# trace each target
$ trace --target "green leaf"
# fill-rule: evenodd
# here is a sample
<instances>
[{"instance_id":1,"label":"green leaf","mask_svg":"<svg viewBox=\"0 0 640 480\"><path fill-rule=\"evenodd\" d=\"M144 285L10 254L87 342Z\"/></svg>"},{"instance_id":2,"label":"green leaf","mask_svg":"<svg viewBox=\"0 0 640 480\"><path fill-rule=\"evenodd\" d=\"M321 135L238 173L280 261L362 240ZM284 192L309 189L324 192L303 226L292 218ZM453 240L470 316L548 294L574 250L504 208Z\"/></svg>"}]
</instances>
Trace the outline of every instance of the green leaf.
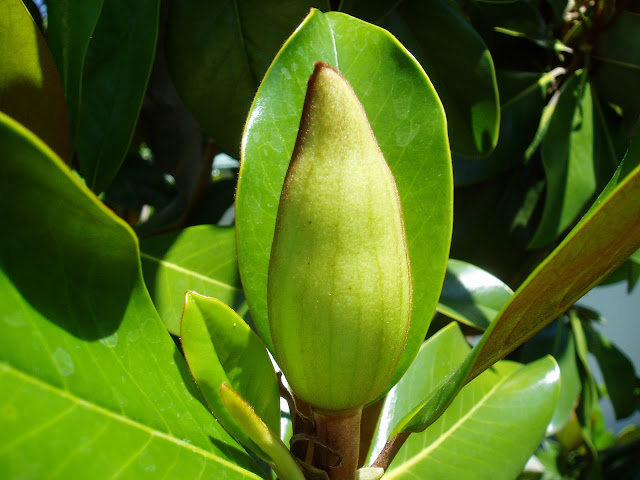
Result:
<instances>
[{"instance_id":1,"label":"green leaf","mask_svg":"<svg viewBox=\"0 0 640 480\"><path fill-rule=\"evenodd\" d=\"M387 28L403 42L425 69L443 103L446 112L452 149L456 154L469 157L482 157L488 155L496 145L498 137L500 114L495 72L491 55L482 39L458 10L445 0L433 0L429 2L418 0L406 0L398 5L381 25Z\"/></svg>"},{"instance_id":2,"label":"green leaf","mask_svg":"<svg viewBox=\"0 0 640 480\"><path fill-rule=\"evenodd\" d=\"M596 384L588 360L588 350L586 338L582 323L580 318L575 310L571 310L568 315L574 340L577 360L581 383L581 393L579 402L576 408L576 413L581 429L583 437L587 444L593 455L595 455L595 430L594 414L599 413L598 404L598 393Z\"/></svg>"},{"instance_id":3,"label":"green leaf","mask_svg":"<svg viewBox=\"0 0 640 480\"><path fill-rule=\"evenodd\" d=\"M522 346L523 352L521 358L523 362L528 363L549 354L555 358L559 366L561 379L559 395L553 416L547 429L547 433L555 433L562 429L570 418L581 390L580 378L577 365L575 344L572 333L563 319L558 319L528 341Z\"/></svg>"},{"instance_id":4,"label":"green leaf","mask_svg":"<svg viewBox=\"0 0 640 480\"><path fill-rule=\"evenodd\" d=\"M500 280L484 270L462 261L450 259L448 263L446 274L437 309L441 313L451 318L478 329L485 330L493 319L506 303L514 292Z\"/></svg>"},{"instance_id":5,"label":"green leaf","mask_svg":"<svg viewBox=\"0 0 640 480\"><path fill-rule=\"evenodd\" d=\"M415 356L423 340L436 305L446 267L451 231L452 205L452 186L450 160L443 109L425 74L410 54L386 31L343 14L332 12L325 15L314 9L276 57L257 94L246 126L236 204L239 266L247 299L258 331L269 349L273 351L267 315L267 271L280 192L296 138L308 78L317 59L338 68L351 84L364 107L379 145L394 175L401 199L409 248L414 289L412 322L407 345L393 381L397 381ZM429 250L423 247L428 238Z\"/></svg>"},{"instance_id":6,"label":"green leaf","mask_svg":"<svg viewBox=\"0 0 640 480\"><path fill-rule=\"evenodd\" d=\"M82 81L80 116L78 127L77 153L80 172L93 192L101 192L108 186L118 172L128 150L135 128L153 63L158 32L159 0L143 0L132 2L121 0L109 0L104 4L87 50Z\"/></svg>"},{"instance_id":7,"label":"green leaf","mask_svg":"<svg viewBox=\"0 0 640 480\"><path fill-rule=\"evenodd\" d=\"M587 292L612 272L640 247L640 225L637 221L640 215L640 145L640 128L638 128L627 153L617 172L589 211L563 241L534 271L522 284L494 322L478 346L483 351L476 360L470 379L474 377L521 344L565 311Z\"/></svg>"},{"instance_id":8,"label":"green leaf","mask_svg":"<svg viewBox=\"0 0 640 480\"><path fill-rule=\"evenodd\" d=\"M583 325L589 350L596 358L604 379L609 397L612 403L617 419L628 417L636 411L636 404L634 396L636 373L634 367L629 358L608 339L601 334L591 323L587 322Z\"/></svg>"},{"instance_id":9,"label":"green leaf","mask_svg":"<svg viewBox=\"0 0 640 480\"><path fill-rule=\"evenodd\" d=\"M637 86L640 82L640 50L638 46L640 42L640 14L624 11L620 11L613 24L598 36L593 53L593 57L596 61L597 67L594 71L595 84L600 94L609 102L619 105L625 113L636 119L640 112L640 97L637 93Z\"/></svg>"},{"instance_id":10,"label":"green leaf","mask_svg":"<svg viewBox=\"0 0 640 480\"><path fill-rule=\"evenodd\" d=\"M305 480L304 476L296 461L282 441L278 437L260 418L249 403L231 387L225 382L220 385L219 393L225 408L235 420L243 431L266 453L266 457L273 468L278 478L285 480Z\"/></svg>"},{"instance_id":11,"label":"green leaf","mask_svg":"<svg viewBox=\"0 0 640 480\"><path fill-rule=\"evenodd\" d=\"M547 87L554 77L552 73L541 75L536 72L526 72L497 70L497 78L501 101L500 133L496 147L489 157L485 159L478 159L453 155L454 179L456 186L479 182L517 165L523 161L525 153L536 133L544 105Z\"/></svg>"},{"instance_id":12,"label":"green leaf","mask_svg":"<svg viewBox=\"0 0 640 480\"><path fill-rule=\"evenodd\" d=\"M50 52L39 30L22 1L18 0L7 0L3 2L0 18L0 102L0 110L15 119L36 134L60 156L66 159L69 146L69 127L67 113L61 81Z\"/></svg>"},{"instance_id":13,"label":"green leaf","mask_svg":"<svg viewBox=\"0 0 640 480\"><path fill-rule=\"evenodd\" d=\"M190 292L186 295L180 333L185 356L192 374L203 393L211 410L222 425L236 438L245 445L255 449L254 444L225 408L219 389L223 383L229 384L236 391L255 409L256 413L275 435L280 435L280 410L278 384L274 370L266 349L258 337L238 315L230 307L215 299Z\"/></svg>"},{"instance_id":14,"label":"green leaf","mask_svg":"<svg viewBox=\"0 0 640 480\"><path fill-rule=\"evenodd\" d=\"M185 294L190 290L215 298L234 308L238 307L243 299L236 258L235 229L210 225L193 226L177 232L141 240L140 245L144 278L155 305L168 330L175 335L179 335Z\"/></svg>"},{"instance_id":15,"label":"green leaf","mask_svg":"<svg viewBox=\"0 0 640 480\"><path fill-rule=\"evenodd\" d=\"M79 119L82 76L87 49L102 8L103 0L89 0L81 2L73 2L69 0L58 0L47 4L47 42L59 71L69 116L70 148L68 148L72 157L75 146Z\"/></svg>"},{"instance_id":16,"label":"green leaf","mask_svg":"<svg viewBox=\"0 0 640 480\"><path fill-rule=\"evenodd\" d=\"M512 362L501 362L466 386L438 421L423 433L412 434L398 454L383 478L388 479L413 477L418 478L495 479L513 479L522 468L543 437L556 401L559 385L559 372L553 358L547 357L524 367ZM452 324L428 340L403 378L387 397L382 414L380 439L384 440L395 422L408 412L427 393L433 389L470 350L457 325Z\"/></svg>"},{"instance_id":17,"label":"green leaf","mask_svg":"<svg viewBox=\"0 0 640 480\"><path fill-rule=\"evenodd\" d=\"M156 313L142 281L136 239L130 228L103 206L43 143L13 120L0 113L0 143L6 153L0 165L0 219L11 235L4 235L0 242L0 391L4 392L0 400L0 470L8 479L27 475L33 478L143 478L160 474L193 477L200 475L258 479L255 465L210 415L182 357Z\"/></svg>"},{"instance_id":18,"label":"green leaf","mask_svg":"<svg viewBox=\"0 0 640 480\"><path fill-rule=\"evenodd\" d=\"M167 51L168 66L175 86L183 102L206 133L213 138L220 147L234 158L238 158L243 126L254 95L271 61L284 42L313 6L328 11L330 3L326 0L297 0L285 3L275 0L257 2L197 0L182 0L171 3L168 26Z\"/></svg>"},{"instance_id":19,"label":"green leaf","mask_svg":"<svg viewBox=\"0 0 640 480\"><path fill-rule=\"evenodd\" d=\"M560 96L542 143L542 158L545 169L547 185L545 205L541 222L530 244L530 248L540 248L551 242L569 227L578 217L596 191L597 181L596 177L598 160L594 147L594 115L590 88L584 72L577 72L563 86Z\"/></svg>"},{"instance_id":20,"label":"green leaf","mask_svg":"<svg viewBox=\"0 0 640 480\"><path fill-rule=\"evenodd\" d=\"M590 210L564 240L534 271L522 284L486 331L480 341L454 372L426 397L404 421L400 428L407 432L426 428L441 415L463 386L513 350L562 314L587 292L610 274L640 247L640 223L636 221L640 216L640 165L621 179L631 166L640 164L640 132L639 128L619 169Z\"/></svg>"}]
</instances>

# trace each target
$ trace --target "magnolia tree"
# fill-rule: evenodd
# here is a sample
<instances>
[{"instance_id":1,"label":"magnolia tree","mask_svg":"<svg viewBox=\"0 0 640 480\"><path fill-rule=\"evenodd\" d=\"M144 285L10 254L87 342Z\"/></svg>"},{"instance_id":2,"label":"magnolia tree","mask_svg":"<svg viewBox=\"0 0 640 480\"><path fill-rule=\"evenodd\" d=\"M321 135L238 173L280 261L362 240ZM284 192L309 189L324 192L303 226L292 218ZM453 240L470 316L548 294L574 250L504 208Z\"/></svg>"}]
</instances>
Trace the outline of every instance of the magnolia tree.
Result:
<instances>
[{"instance_id":1,"label":"magnolia tree","mask_svg":"<svg viewBox=\"0 0 640 480\"><path fill-rule=\"evenodd\" d=\"M625 280L632 289L640 274L640 137L636 125L640 108L640 12L632 2L585 0L462 0L231 2L204 0L88 0L83 2L0 0L0 28L0 280L0 471L2 478L201 478L311 480L419 478L491 479L636 478L640 433L634 426L614 436L603 422L598 400L610 400L619 419L638 409L638 377L629 358L599 332L600 315L575 303L598 284ZM588 355L597 359L605 384L596 385Z\"/></svg>"}]
</instances>

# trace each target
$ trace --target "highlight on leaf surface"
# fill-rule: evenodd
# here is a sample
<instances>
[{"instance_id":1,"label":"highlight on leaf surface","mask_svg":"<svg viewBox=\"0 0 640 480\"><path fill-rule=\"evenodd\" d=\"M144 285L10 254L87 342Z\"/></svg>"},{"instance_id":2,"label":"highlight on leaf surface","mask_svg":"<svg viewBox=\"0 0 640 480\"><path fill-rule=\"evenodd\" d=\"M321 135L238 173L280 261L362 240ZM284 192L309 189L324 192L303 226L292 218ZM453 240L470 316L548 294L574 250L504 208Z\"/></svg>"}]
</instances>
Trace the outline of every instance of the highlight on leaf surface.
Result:
<instances>
[{"instance_id":1,"label":"highlight on leaf surface","mask_svg":"<svg viewBox=\"0 0 640 480\"><path fill-rule=\"evenodd\" d=\"M318 61L309 82L297 138L281 195L269 266L268 283L268 306L270 327L277 360L295 394L316 408L333 411L355 409L373 400L385 389L393 374L405 346L411 317L412 283L401 205L393 176L381 152L363 108L347 80L334 68Z\"/></svg>"},{"instance_id":2,"label":"highlight on leaf surface","mask_svg":"<svg viewBox=\"0 0 640 480\"><path fill-rule=\"evenodd\" d=\"M275 471L280 480L305 480L302 472L287 448L280 439L262 420L248 403L232 388L224 381L220 386L219 391L220 397L226 409L242 429L251 439L267 456L266 460Z\"/></svg>"}]
</instances>

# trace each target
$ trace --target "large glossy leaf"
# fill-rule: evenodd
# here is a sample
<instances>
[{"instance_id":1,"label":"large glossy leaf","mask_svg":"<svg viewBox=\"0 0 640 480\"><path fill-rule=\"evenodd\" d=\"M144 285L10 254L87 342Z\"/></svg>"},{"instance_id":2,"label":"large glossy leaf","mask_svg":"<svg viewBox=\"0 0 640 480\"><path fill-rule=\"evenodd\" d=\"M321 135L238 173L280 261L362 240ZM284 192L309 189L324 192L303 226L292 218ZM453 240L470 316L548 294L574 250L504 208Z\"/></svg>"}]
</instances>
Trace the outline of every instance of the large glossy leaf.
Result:
<instances>
[{"instance_id":1,"label":"large glossy leaf","mask_svg":"<svg viewBox=\"0 0 640 480\"><path fill-rule=\"evenodd\" d=\"M405 0L399 4L381 24L387 28L403 42L425 69L443 103L446 112L452 149L457 154L470 157L486 156L495 146L498 138L499 122L500 117L495 72L490 53L482 39L458 10L445 0L433 0L426 2L419 0Z\"/></svg>"},{"instance_id":2,"label":"large glossy leaf","mask_svg":"<svg viewBox=\"0 0 640 480\"><path fill-rule=\"evenodd\" d=\"M605 134L601 126L590 85L586 80L586 72L577 72L564 85L541 146L541 150L547 184L545 206L540 224L530 244L530 248L538 248L550 243L574 223L600 186L599 178L606 174L607 178L614 172L616 163L615 154L608 141L602 138Z\"/></svg>"},{"instance_id":3,"label":"large glossy leaf","mask_svg":"<svg viewBox=\"0 0 640 480\"><path fill-rule=\"evenodd\" d=\"M88 47L82 79L80 118L78 129L77 152L80 172L93 192L100 192L106 188L116 175L128 150L141 107L154 58L158 31L159 0L141 0L134 2L122 0L110 0L105 2Z\"/></svg>"},{"instance_id":4,"label":"large glossy leaf","mask_svg":"<svg viewBox=\"0 0 640 480\"><path fill-rule=\"evenodd\" d=\"M587 292L612 272L640 246L640 150L640 129L637 128L631 145L620 167L611 181L589 211L558 247L541 263L519 288L487 332L478 346L482 351L476 361L470 377L474 377L521 344L565 311Z\"/></svg>"},{"instance_id":5,"label":"large glossy leaf","mask_svg":"<svg viewBox=\"0 0 640 480\"><path fill-rule=\"evenodd\" d=\"M236 205L239 265L246 296L257 328L268 347L272 349L267 314L267 270L280 192L296 137L308 78L316 60L321 60L338 68L351 84L363 105L382 151L395 177L402 204L409 248L414 288L412 323L407 346L395 377L396 381L412 360L423 340L437 302L446 267L451 231L451 206L452 186L450 161L443 109L426 76L412 56L387 31L340 13L323 14L315 9L284 46L267 73L254 102L245 131Z\"/></svg>"},{"instance_id":6,"label":"large glossy leaf","mask_svg":"<svg viewBox=\"0 0 640 480\"><path fill-rule=\"evenodd\" d=\"M22 1L18 0L3 0L0 19L0 110L14 118L35 133L59 155L66 159L69 145L69 129L67 113L61 81L47 45Z\"/></svg>"},{"instance_id":7,"label":"large glossy leaf","mask_svg":"<svg viewBox=\"0 0 640 480\"><path fill-rule=\"evenodd\" d=\"M70 0L59 0L47 3L47 42L59 71L69 116L70 150L72 156L75 146L80 108L81 84L85 58L90 39L99 18L103 0L88 0L81 2L74 2Z\"/></svg>"},{"instance_id":8,"label":"large glossy leaf","mask_svg":"<svg viewBox=\"0 0 640 480\"><path fill-rule=\"evenodd\" d=\"M182 357L156 313L142 281L135 237L127 225L105 208L42 142L15 122L0 113L0 142L5 153L0 164L0 220L10 234L0 239L0 392L0 432L0 469L7 478L144 478L160 475L184 477L227 475L231 478L256 478L255 465L207 411Z\"/></svg>"},{"instance_id":9,"label":"large glossy leaf","mask_svg":"<svg viewBox=\"0 0 640 480\"><path fill-rule=\"evenodd\" d=\"M561 378L559 396L552 418L547 429L547 433L555 433L562 429L569 419L576 405L581 388L577 362L575 344L572 333L563 317L544 329L523 345L519 359L527 363L547 355L552 355L558 363Z\"/></svg>"},{"instance_id":10,"label":"large glossy leaf","mask_svg":"<svg viewBox=\"0 0 640 480\"><path fill-rule=\"evenodd\" d=\"M283 3L277 0L261 1L184 0L171 3L168 29L167 59L173 82L184 103L205 132L212 137L221 148L235 158L239 156L242 129L254 95L271 61L286 39L314 6L326 10L330 8L327 0L296 0Z\"/></svg>"},{"instance_id":11,"label":"large glossy leaf","mask_svg":"<svg viewBox=\"0 0 640 480\"><path fill-rule=\"evenodd\" d=\"M501 281L486 271L460 260L450 259L448 264L437 310L451 318L476 328L483 330L487 328L493 319L506 303L513 293L511 289Z\"/></svg>"},{"instance_id":12,"label":"large glossy leaf","mask_svg":"<svg viewBox=\"0 0 640 480\"><path fill-rule=\"evenodd\" d=\"M204 295L216 298L236 309L243 299L236 259L235 229L208 225L201 225L187 228L177 232L144 239L140 242L142 265L144 278L155 305L169 331L178 336L180 331L180 321L184 304L184 297L187 291L192 290Z\"/></svg>"},{"instance_id":13,"label":"large glossy leaf","mask_svg":"<svg viewBox=\"0 0 640 480\"><path fill-rule=\"evenodd\" d=\"M522 468L543 437L555 403L559 386L559 371L553 359L547 357L525 366L510 362L501 362L466 386L440 419L424 432L411 435L398 454L385 475L384 479L403 478L513 479ZM421 397L435 387L470 350L456 324L444 328L425 344L407 373L386 399L381 419L380 440L384 441L395 423L406 414Z\"/></svg>"},{"instance_id":14,"label":"large glossy leaf","mask_svg":"<svg viewBox=\"0 0 640 480\"><path fill-rule=\"evenodd\" d=\"M400 424L398 431L419 431L427 427L441 415L463 386L512 351L563 313L588 291L609 275L640 247L640 146L640 129L637 130L628 151L615 175L589 211L558 247L538 266L519 288L486 331L480 341L454 372L426 396Z\"/></svg>"},{"instance_id":15,"label":"large glossy leaf","mask_svg":"<svg viewBox=\"0 0 640 480\"><path fill-rule=\"evenodd\" d=\"M190 292L186 294L180 333L185 356L191 372L201 389L212 411L223 426L244 445L256 449L254 444L225 408L220 392L221 384L226 383L251 405L257 415L277 437L280 432L280 409L278 383L270 358L264 345L257 336L242 319L230 307L215 299Z\"/></svg>"}]
</instances>

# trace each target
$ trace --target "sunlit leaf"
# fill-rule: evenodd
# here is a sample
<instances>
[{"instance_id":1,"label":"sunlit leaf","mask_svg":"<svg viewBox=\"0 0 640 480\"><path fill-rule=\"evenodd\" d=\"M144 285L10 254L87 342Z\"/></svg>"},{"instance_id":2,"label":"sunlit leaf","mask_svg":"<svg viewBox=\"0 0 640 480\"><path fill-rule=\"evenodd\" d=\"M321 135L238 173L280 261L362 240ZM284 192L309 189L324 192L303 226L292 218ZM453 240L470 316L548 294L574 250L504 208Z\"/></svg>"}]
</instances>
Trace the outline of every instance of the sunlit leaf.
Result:
<instances>
[{"instance_id":1,"label":"sunlit leaf","mask_svg":"<svg viewBox=\"0 0 640 480\"><path fill-rule=\"evenodd\" d=\"M468 263L453 259L449 259L447 270L437 310L451 318L481 330L485 329L510 298L513 293L511 289L497 278L485 271Z\"/></svg>"},{"instance_id":2,"label":"sunlit leaf","mask_svg":"<svg viewBox=\"0 0 640 480\"><path fill-rule=\"evenodd\" d=\"M424 478L499 479L512 480L520 471L543 437L556 400L559 384L559 371L553 359L547 357L524 367L512 362L499 362L495 369L486 372L464 388L440 419L424 432L411 435L392 463L384 478ZM413 364L385 401L378 444L383 443L395 423L413 408L420 399L437 385L470 351L458 327L454 324L440 331L423 346Z\"/></svg>"},{"instance_id":3,"label":"sunlit leaf","mask_svg":"<svg viewBox=\"0 0 640 480\"><path fill-rule=\"evenodd\" d=\"M257 415L276 436L280 433L280 411L278 383L270 358L264 345L257 336L242 319L229 307L216 299L189 292L186 296L180 331L185 356L191 372L202 391L212 412L224 427L244 445L255 448L254 444L243 430L229 414L220 395L220 388L223 383L227 383L249 403Z\"/></svg>"},{"instance_id":4,"label":"sunlit leaf","mask_svg":"<svg viewBox=\"0 0 640 480\"><path fill-rule=\"evenodd\" d=\"M386 31L340 13L323 14L315 9L280 51L264 80L254 102L246 128L236 203L239 264L246 296L257 328L268 347L272 349L267 314L267 271L280 192L297 134L307 81L316 60L321 60L338 68L351 84L363 105L382 151L394 175L401 199L409 247L414 289L412 322L408 343L395 376L395 382L407 368L423 340L436 305L445 271L451 232L451 204L452 186L450 160L443 110L434 90L415 59ZM428 238L429 249L423 248Z\"/></svg>"},{"instance_id":5,"label":"sunlit leaf","mask_svg":"<svg viewBox=\"0 0 640 480\"><path fill-rule=\"evenodd\" d=\"M210 415L180 353L156 313L142 280L136 238L127 225L108 211L44 144L14 121L0 113L0 140L5 154L0 165L0 219L11 234L0 239L0 392L0 432L0 469L7 478L29 477L34 478L141 478L160 474L176 477L206 475L257 479L255 464Z\"/></svg>"},{"instance_id":6,"label":"sunlit leaf","mask_svg":"<svg viewBox=\"0 0 640 480\"><path fill-rule=\"evenodd\" d=\"M158 311L169 331L178 336L180 331L180 320L183 310L185 293L191 290L217 299L234 308L239 306L243 299L236 259L235 229L208 225L201 225L187 228L177 232L144 239L140 242L142 265L145 281Z\"/></svg>"},{"instance_id":7,"label":"sunlit leaf","mask_svg":"<svg viewBox=\"0 0 640 480\"><path fill-rule=\"evenodd\" d=\"M482 39L460 12L446 0L433 0L429 2L418 0L406 0L398 4L381 25L390 30L415 56L427 73L443 103L446 113L452 149L456 154L471 157L481 157L489 154L497 143L500 118L497 87L494 67L490 52Z\"/></svg>"}]
</instances>

